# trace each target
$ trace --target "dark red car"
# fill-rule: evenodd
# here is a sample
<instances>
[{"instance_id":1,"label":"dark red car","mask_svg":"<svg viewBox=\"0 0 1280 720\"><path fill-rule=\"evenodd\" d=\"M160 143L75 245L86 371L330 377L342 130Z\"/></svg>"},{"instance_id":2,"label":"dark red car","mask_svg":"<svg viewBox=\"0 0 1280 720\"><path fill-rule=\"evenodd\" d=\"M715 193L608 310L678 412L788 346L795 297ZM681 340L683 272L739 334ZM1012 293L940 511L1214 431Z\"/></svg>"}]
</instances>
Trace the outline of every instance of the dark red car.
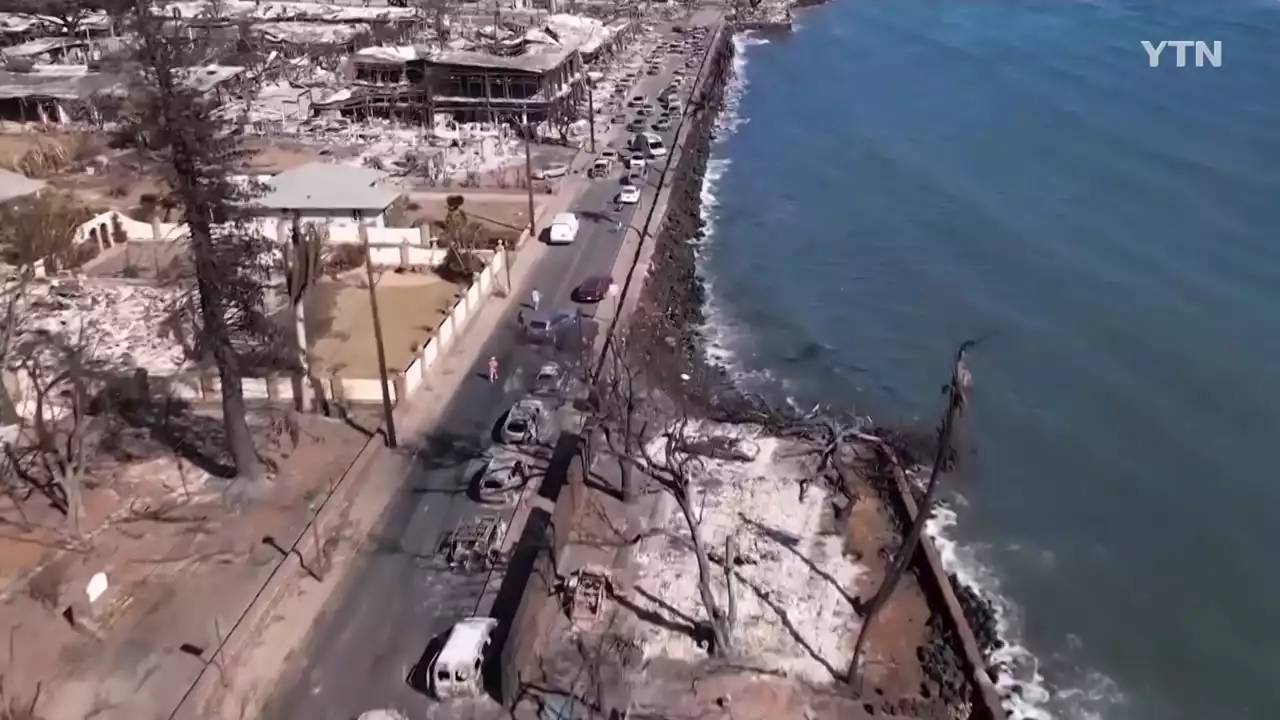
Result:
<instances>
[{"instance_id":1,"label":"dark red car","mask_svg":"<svg viewBox=\"0 0 1280 720\"><path fill-rule=\"evenodd\" d=\"M592 276L584 280L573 292L573 298L576 302L585 303L594 303L602 301L608 294L613 282L610 276Z\"/></svg>"}]
</instances>

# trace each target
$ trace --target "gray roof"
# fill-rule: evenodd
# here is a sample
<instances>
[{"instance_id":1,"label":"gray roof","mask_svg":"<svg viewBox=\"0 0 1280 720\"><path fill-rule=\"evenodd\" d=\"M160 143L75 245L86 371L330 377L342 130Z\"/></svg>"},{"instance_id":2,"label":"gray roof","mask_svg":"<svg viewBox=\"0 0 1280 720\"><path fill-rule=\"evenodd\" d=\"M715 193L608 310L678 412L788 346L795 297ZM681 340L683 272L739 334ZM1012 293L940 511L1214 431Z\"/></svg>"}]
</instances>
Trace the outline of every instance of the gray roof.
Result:
<instances>
[{"instance_id":1,"label":"gray roof","mask_svg":"<svg viewBox=\"0 0 1280 720\"><path fill-rule=\"evenodd\" d=\"M0 55L9 58L29 57L44 54L55 50L76 47L83 47L89 45L88 41L81 38L51 37L33 40L6 48L0 50Z\"/></svg>"},{"instance_id":2,"label":"gray roof","mask_svg":"<svg viewBox=\"0 0 1280 720\"><path fill-rule=\"evenodd\" d=\"M52 98L66 100L85 99L104 94L123 94L126 90L124 79L119 76L102 72L56 73L32 72L28 73L0 71L0 99L25 98Z\"/></svg>"},{"instance_id":3,"label":"gray roof","mask_svg":"<svg viewBox=\"0 0 1280 720\"><path fill-rule=\"evenodd\" d=\"M267 193L254 202L261 207L279 210L384 210L400 196L398 191L382 187L379 183L386 177L386 173L362 167L328 163L310 163L279 174L267 181Z\"/></svg>"},{"instance_id":4,"label":"gray roof","mask_svg":"<svg viewBox=\"0 0 1280 720\"><path fill-rule=\"evenodd\" d=\"M35 193L45 187L46 182L31 179L23 175L4 169L0 169L0 203L6 202Z\"/></svg>"}]
</instances>

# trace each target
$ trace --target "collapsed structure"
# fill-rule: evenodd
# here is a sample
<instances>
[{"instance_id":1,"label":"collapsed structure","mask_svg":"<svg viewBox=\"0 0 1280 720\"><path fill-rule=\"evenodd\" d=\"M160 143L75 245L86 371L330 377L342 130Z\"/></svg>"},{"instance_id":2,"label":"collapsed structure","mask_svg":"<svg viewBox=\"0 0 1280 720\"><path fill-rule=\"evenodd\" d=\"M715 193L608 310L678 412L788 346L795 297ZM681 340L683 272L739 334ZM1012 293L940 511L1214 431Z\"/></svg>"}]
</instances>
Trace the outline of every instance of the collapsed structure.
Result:
<instances>
[{"instance_id":1,"label":"collapsed structure","mask_svg":"<svg viewBox=\"0 0 1280 720\"><path fill-rule=\"evenodd\" d=\"M315 3L258 3L242 1L220 3L222 15L211 16L205 2L179 2L162 5L160 11L185 27L190 37L226 47L224 61L235 60L244 65L236 75L248 82L226 94L244 100L240 113L252 121L298 122L327 113L357 118L386 117L428 126L438 125L437 113L447 113L460 122L540 122L585 100L587 67L612 57L637 31L628 16L609 21L566 14L536 15L519 9L486 17L427 18L420 8L332 6ZM101 124L94 107L124 91L123 75L103 70L100 62L125 46L103 13L87 14L73 36L31 37L41 31L54 36L59 26L23 15L0 13L0 49L4 67L0 74L0 118L17 122L68 123L79 121ZM287 111L258 113L254 106L258 91L266 90L266 103ZM232 79L229 75L208 86L211 91ZM107 29L107 33L79 32L89 27Z\"/></svg>"}]
</instances>

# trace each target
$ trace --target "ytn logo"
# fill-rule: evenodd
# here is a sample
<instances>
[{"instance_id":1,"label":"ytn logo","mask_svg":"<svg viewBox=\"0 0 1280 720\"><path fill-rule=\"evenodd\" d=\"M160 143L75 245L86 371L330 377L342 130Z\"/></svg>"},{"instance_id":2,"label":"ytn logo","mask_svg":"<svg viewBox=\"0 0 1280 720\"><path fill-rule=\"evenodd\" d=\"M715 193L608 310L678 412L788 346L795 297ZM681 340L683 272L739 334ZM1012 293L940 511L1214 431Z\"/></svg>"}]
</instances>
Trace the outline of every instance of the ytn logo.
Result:
<instances>
[{"instance_id":1,"label":"ytn logo","mask_svg":"<svg viewBox=\"0 0 1280 720\"><path fill-rule=\"evenodd\" d=\"M1215 68L1220 68L1222 63L1222 41L1212 41L1212 49L1209 43L1202 41L1180 40L1160 41L1157 45L1143 39L1142 46L1148 54L1150 68L1159 67L1161 55L1166 48L1172 48L1176 50L1175 61L1176 67L1182 68L1187 66L1187 50L1194 47L1195 53L1195 67L1202 68L1207 64Z\"/></svg>"}]
</instances>

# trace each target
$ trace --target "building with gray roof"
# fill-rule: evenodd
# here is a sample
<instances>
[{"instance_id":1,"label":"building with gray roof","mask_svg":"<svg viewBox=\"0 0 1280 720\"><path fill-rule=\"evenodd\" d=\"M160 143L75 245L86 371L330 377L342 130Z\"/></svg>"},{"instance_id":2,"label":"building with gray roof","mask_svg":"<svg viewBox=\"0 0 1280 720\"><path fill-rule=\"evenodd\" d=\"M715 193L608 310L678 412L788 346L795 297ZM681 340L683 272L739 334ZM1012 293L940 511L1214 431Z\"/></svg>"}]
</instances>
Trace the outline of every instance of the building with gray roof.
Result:
<instances>
[{"instance_id":1,"label":"building with gray roof","mask_svg":"<svg viewBox=\"0 0 1280 720\"><path fill-rule=\"evenodd\" d=\"M46 186L45 182L29 178L24 175L0 168L0 205L21 198L37 193Z\"/></svg>"},{"instance_id":2,"label":"building with gray roof","mask_svg":"<svg viewBox=\"0 0 1280 720\"><path fill-rule=\"evenodd\" d=\"M400 190L386 183L386 173L359 166L317 162L307 164L281 173L267 180L265 194L253 201L259 215L281 217L300 214L303 220L331 224L365 224L380 227L385 225L385 212L401 195Z\"/></svg>"}]
</instances>

